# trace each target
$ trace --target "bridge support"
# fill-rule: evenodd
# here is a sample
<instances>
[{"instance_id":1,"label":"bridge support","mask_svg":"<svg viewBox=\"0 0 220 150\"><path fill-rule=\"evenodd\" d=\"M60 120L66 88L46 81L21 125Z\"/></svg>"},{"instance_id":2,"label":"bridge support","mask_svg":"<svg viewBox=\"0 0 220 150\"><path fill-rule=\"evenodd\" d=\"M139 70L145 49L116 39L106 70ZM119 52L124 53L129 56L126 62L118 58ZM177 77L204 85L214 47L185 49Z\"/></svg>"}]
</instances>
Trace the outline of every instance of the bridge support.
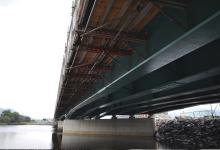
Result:
<instances>
[{"instance_id":1,"label":"bridge support","mask_svg":"<svg viewBox=\"0 0 220 150\"><path fill-rule=\"evenodd\" d=\"M114 119L106 120L102 119L98 120L64 120L63 127L63 135L68 135L73 136L77 135L82 135L89 136L87 135L98 136L144 136L153 137L154 133L154 119L150 118L146 118L148 119Z\"/></svg>"},{"instance_id":2,"label":"bridge support","mask_svg":"<svg viewBox=\"0 0 220 150\"><path fill-rule=\"evenodd\" d=\"M57 129L58 131L62 131L63 129L63 121L57 121Z\"/></svg>"},{"instance_id":3,"label":"bridge support","mask_svg":"<svg viewBox=\"0 0 220 150\"><path fill-rule=\"evenodd\" d=\"M117 119L117 116L116 115L112 115L111 119Z\"/></svg>"},{"instance_id":4,"label":"bridge support","mask_svg":"<svg viewBox=\"0 0 220 150\"><path fill-rule=\"evenodd\" d=\"M129 115L129 119L135 119L135 116L133 115Z\"/></svg>"}]
</instances>

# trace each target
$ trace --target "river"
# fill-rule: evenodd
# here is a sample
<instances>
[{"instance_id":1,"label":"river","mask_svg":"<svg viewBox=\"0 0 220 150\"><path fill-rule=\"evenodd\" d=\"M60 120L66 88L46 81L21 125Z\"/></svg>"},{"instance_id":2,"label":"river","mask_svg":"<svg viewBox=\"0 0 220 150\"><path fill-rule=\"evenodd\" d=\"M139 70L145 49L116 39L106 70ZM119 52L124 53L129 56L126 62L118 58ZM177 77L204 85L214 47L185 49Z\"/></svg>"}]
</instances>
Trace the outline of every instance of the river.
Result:
<instances>
[{"instance_id":1,"label":"river","mask_svg":"<svg viewBox=\"0 0 220 150\"><path fill-rule=\"evenodd\" d=\"M59 149L54 147L54 145L62 145L62 149L163 149L163 147L159 144L152 138L140 137L104 137L82 136L74 136L64 135L62 138L53 132L53 127L48 125L0 125L0 149ZM59 143L62 141L62 144Z\"/></svg>"},{"instance_id":2,"label":"river","mask_svg":"<svg viewBox=\"0 0 220 150\"><path fill-rule=\"evenodd\" d=\"M44 125L1 125L0 128L0 149L51 149L52 147L52 139L51 141L52 135L52 126Z\"/></svg>"}]
</instances>

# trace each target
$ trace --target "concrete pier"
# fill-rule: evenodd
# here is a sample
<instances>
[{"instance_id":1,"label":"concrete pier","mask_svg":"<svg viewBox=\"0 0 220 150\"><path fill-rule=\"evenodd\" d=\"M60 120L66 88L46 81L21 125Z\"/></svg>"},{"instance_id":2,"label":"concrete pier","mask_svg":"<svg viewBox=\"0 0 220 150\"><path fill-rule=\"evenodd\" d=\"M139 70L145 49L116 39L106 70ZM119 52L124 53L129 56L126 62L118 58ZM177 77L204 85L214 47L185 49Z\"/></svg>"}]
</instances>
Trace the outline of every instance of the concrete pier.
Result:
<instances>
[{"instance_id":1,"label":"concrete pier","mask_svg":"<svg viewBox=\"0 0 220 150\"><path fill-rule=\"evenodd\" d=\"M103 136L148 136L153 137L154 133L154 119L150 118L146 118L148 119L123 119L103 120L64 120L63 127L63 135L84 135Z\"/></svg>"},{"instance_id":2,"label":"concrete pier","mask_svg":"<svg viewBox=\"0 0 220 150\"><path fill-rule=\"evenodd\" d=\"M118 136L82 136L78 135L74 136L63 135L62 140L62 145L61 149L77 149L75 150L81 149L85 150L89 149L110 150L117 150L135 149L156 149L157 147L156 143L153 137L145 137L141 136L137 137L131 136L122 136L124 137Z\"/></svg>"},{"instance_id":3,"label":"concrete pier","mask_svg":"<svg viewBox=\"0 0 220 150\"><path fill-rule=\"evenodd\" d=\"M57 123L57 127L58 131L62 131L63 129L63 121L58 121Z\"/></svg>"}]
</instances>

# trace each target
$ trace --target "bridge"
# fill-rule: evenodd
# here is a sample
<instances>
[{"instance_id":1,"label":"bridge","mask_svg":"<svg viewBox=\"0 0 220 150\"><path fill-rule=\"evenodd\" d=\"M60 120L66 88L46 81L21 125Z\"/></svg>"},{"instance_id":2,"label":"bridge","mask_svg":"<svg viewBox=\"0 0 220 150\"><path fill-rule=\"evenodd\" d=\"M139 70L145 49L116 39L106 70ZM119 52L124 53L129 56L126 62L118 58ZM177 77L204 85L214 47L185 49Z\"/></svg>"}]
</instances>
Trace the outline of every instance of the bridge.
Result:
<instances>
[{"instance_id":1,"label":"bridge","mask_svg":"<svg viewBox=\"0 0 220 150\"><path fill-rule=\"evenodd\" d=\"M80 0L73 3L72 12L72 18L68 33L60 79L54 118L57 120L70 119L98 119L108 115L123 115L146 114L150 115L161 112L202 104L220 102L220 7L220 0L203 1L197 0Z\"/></svg>"}]
</instances>

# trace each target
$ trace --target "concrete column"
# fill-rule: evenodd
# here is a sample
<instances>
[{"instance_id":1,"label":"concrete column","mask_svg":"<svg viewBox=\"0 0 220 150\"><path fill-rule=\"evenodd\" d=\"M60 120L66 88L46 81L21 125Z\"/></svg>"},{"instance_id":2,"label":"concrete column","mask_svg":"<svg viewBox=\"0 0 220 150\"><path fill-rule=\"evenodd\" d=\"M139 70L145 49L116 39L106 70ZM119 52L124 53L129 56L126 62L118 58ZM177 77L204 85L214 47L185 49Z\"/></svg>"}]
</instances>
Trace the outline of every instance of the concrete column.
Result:
<instances>
[{"instance_id":1,"label":"concrete column","mask_svg":"<svg viewBox=\"0 0 220 150\"><path fill-rule=\"evenodd\" d=\"M57 121L57 127L58 131L62 131L63 129L63 121Z\"/></svg>"},{"instance_id":2,"label":"concrete column","mask_svg":"<svg viewBox=\"0 0 220 150\"><path fill-rule=\"evenodd\" d=\"M112 115L111 119L117 119L116 115Z\"/></svg>"},{"instance_id":3,"label":"concrete column","mask_svg":"<svg viewBox=\"0 0 220 150\"><path fill-rule=\"evenodd\" d=\"M135 116L133 115L129 115L129 119L135 119Z\"/></svg>"},{"instance_id":4,"label":"concrete column","mask_svg":"<svg viewBox=\"0 0 220 150\"><path fill-rule=\"evenodd\" d=\"M106 136L110 135L117 136L148 136L153 137L154 133L154 119L150 118L145 118L147 119L112 119L106 120L102 119L98 120L64 120L63 127L63 134L66 135L94 135L94 136L98 135L102 135Z\"/></svg>"}]
</instances>

